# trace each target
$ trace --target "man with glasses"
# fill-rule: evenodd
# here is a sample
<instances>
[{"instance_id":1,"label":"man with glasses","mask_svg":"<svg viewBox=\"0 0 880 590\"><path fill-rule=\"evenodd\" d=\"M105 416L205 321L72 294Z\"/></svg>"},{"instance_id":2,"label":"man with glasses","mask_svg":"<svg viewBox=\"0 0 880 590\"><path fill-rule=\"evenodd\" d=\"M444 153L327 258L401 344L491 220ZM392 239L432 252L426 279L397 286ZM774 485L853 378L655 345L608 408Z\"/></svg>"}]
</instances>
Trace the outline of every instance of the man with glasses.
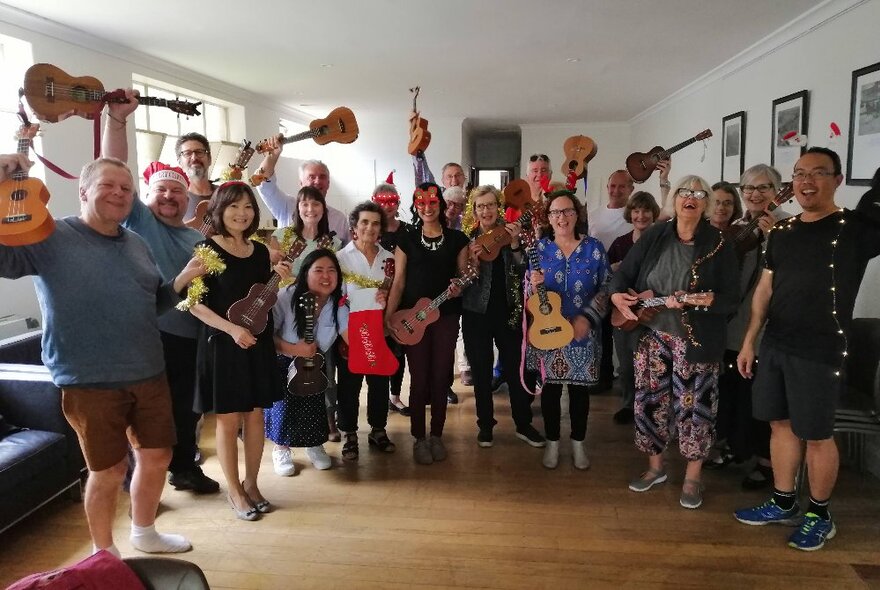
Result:
<instances>
[{"instance_id":1,"label":"man with glasses","mask_svg":"<svg viewBox=\"0 0 880 590\"><path fill-rule=\"evenodd\" d=\"M208 174L212 161L209 142L205 136L195 132L190 132L179 137L175 145L175 151L180 165L185 171L190 182L189 188L187 190L188 206L183 219L190 220L196 215L195 209L199 203L210 199L216 187L208 178Z\"/></svg>"},{"instance_id":2,"label":"man with glasses","mask_svg":"<svg viewBox=\"0 0 880 590\"><path fill-rule=\"evenodd\" d=\"M526 172L525 179L528 183L531 189L531 196L533 201L537 203L543 203L543 198L541 184L541 178L545 176L550 180L552 177L552 171L550 159L546 154L534 154L530 156Z\"/></svg>"},{"instance_id":3,"label":"man with glasses","mask_svg":"<svg viewBox=\"0 0 880 590\"><path fill-rule=\"evenodd\" d=\"M752 378L755 355L755 339L766 321L766 328L760 348L761 367L753 386L753 410L756 418L771 423L771 454L774 484L773 497L761 505L735 512L735 519L749 525L796 524L799 528L789 537L788 545L804 551L818 550L837 533L828 508L838 471L839 455L832 433L837 402L844 386L843 371L847 342L845 335L851 322L855 300L869 260L880 254L880 226L859 213L839 208L835 202L835 192L843 180L839 155L826 148L809 148L794 167L793 189L804 213L776 224L768 237L764 267L753 297L750 322L736 364L744 378ZM811 501L804 515L800 517L795 484L804 440Z\"/></svg>"}]
</instances>

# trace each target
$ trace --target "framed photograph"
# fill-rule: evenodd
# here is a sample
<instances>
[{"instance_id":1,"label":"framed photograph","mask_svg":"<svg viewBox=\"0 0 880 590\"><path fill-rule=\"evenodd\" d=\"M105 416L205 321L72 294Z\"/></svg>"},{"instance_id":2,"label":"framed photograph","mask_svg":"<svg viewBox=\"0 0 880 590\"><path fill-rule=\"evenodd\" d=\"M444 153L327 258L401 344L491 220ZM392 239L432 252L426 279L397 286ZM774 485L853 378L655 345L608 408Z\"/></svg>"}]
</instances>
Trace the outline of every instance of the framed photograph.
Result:
<instances>
[{"instance_id":1,"label":"framed photograph","mask_svg":"<svg viewBox=\"0 0 880 590\"><path fill-rule=\"evenodd\" d=\"M772 101L771 165L775 166L785 177L792 171L797 160L806 149L806 145L791 145L783 138L791 133L806 136L808 132L809 104L809 93L806 89Z\"/></svg>"},{"instance_id":2,"label":"framed photograph","mask_svg":"<svg viewBox=\"0 0 880 590\"><path fill-rule=\"evenodd\" d=\"M848 145L846 183L850 185L869 185L875 171L880 165L880 62L854 71L852 75L850 120Z\"/></svg>"},{"instance_id":3,"label":"framed photograph","mask_svg":"<svg viewBox=\"0 0 880 590\"><path fill-rule=\"evenodd\" d=\"M744 170L745 158L746 124L746 111L741 111L722 118L722 147L721 180L737 185Z\"/></svg>"}]
</instances>

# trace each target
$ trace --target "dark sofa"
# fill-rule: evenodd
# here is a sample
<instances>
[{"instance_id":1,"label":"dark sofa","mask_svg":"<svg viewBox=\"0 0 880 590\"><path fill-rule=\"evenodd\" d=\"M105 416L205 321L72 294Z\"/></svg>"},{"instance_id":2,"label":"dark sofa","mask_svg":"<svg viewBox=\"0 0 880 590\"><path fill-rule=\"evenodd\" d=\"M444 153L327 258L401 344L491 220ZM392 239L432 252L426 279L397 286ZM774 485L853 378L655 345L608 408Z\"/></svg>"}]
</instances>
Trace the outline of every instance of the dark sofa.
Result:
<instances>
[{"instance_id":1,"label":"dark sofa","mask_svg":"<svg viewBox=\"0 0 880 590\"><path fill-rule=\"evenodd\" d=\"M61 392L52 382L47 369L42 365L40 357L40 331L32 331L22 335L0 341L0 456L0 533L15 524L58 495L69 492L75 497L80 497L85 466L76 436L64 418L61 407Z\"/></svg>"}]
</instances>

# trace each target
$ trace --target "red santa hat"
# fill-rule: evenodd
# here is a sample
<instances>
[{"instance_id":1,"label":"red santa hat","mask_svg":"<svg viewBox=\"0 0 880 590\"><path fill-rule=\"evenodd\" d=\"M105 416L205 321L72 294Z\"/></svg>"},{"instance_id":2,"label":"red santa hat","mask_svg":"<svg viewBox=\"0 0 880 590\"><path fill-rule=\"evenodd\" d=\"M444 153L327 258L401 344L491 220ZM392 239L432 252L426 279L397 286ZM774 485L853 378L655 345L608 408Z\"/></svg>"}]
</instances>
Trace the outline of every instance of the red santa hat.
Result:
<instances>
[{"instance_id":1,"label":"red santa hat","mask_svg":"<svg viewBox=\"0 0 880 590\"><path fill-rule=\"evenodd\" d=\"M143 171L143 176L148 185L151 186L156 182L162 180L166 180L179 183L187 190L189 186L189 180L185 172L179 167L175 167L169 166L161 162L154 161Z\"/></svg>"}]
</instances>

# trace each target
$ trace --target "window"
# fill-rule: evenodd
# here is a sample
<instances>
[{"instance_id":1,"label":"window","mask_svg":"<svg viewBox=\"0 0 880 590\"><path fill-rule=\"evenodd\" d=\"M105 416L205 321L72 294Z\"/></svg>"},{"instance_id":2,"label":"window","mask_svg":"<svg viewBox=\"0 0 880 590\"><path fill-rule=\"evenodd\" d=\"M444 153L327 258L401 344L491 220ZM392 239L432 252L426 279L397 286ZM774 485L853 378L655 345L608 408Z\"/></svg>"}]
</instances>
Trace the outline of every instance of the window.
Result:
<instances>
[{"instance_id":1,"label":"window","mask_svg":"<svg viewBox=\"0 0 880 590\"><path fill-rule=\"evenodd\" d=\"M153 161L157 160L167 164L176 165L177 159L174 148L177 139L186 133L195 132L203 134L212 145L212 168L209 172L209 177L217 178L228 163L222 158L221 151L225 154L228 150L228 146L233 146L232 153L236 153L238 145L230 142L229 131L229 108L218 100L185 90L180 91L167 88L153 81L135 79L132 87L144 96L203 103L197 108L202 114L197 117L185 117L165 108L157 107L140 107L134 113L137 141L138 175Z\"/></svg>"},{"instance_id":2,"label":"window","mask_svg":"<svg viewBox=\"0 0 880 590\"><path fill-rule=\"evenodd\" d=\"M310 140L288 143L282 152L282 157L291 158L301 160L307 160L315 157L314 143ZM285 119L279 119L279 133L287 137L309 130L309 126L300 123Z\"/></svg>"},{"instance_id":3,"label":"window","mask_svg":"<svg viewBox=\"0 0 880 590\"><path fill-rule=\"evenodd\" d=\"M32 47L30 43L0 34L0 93L0 143L0 152L5 153L13 152L17 147L16 134L21 125L18 115L19 104L18 99L18 92L23 83L25 71L33 64ZM28 174L45 179L44 169L32 154L28 157L37 164ZM39 136L35 141L36 150L41 151L41 142Z\"/></svg>"}]
</instances>

